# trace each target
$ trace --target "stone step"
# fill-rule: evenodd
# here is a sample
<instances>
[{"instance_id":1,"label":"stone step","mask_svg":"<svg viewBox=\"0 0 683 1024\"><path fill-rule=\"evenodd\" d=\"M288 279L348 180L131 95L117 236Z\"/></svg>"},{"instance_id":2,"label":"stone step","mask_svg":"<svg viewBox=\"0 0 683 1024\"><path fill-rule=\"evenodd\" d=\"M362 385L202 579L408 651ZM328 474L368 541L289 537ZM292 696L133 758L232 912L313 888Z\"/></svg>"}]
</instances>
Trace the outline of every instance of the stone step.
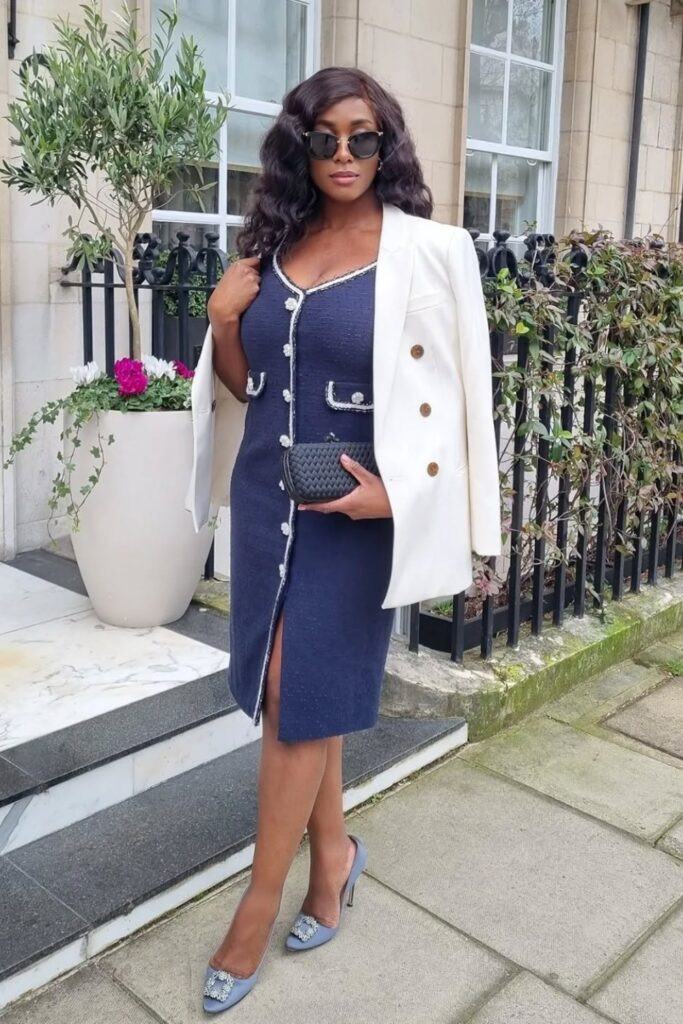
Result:
<instances>
[{"instance_id":1,"label":"stone step","mask_svg":"<svg viewBox=\"0 0 683 1024\"><path fill-rule=\"evenodd\" d=\"M251 862L256 821L256 784L260 739L212 760L0 856L0 890L3 894L0 921L0 1008L44 984L247 867ZM467 726L463 718L434 721L381 718L377 728L348 735L344 745L344 801L347 811L467 742Z\"/></svg>"},{"instance_id":2,"label":"stone step","mask_svg":"<svg viewBox=\"0 0 683 1024\"><path fill-rule=\"evenodd\" d=\"M228 690L225 670L184 684L0 751L0 853L7 853L95 814L200 765L258 739L261 731L236 705Z\"/></svg>"},{"instance_id":3,"label":"stone step","mask_svg":"<svg viewBox=\"0 0 683 1024\"><path fill-rule=\"evenodd\" d=\"M182 617L164 627L122 629L100 622L94 613L75 560L43 550L26 552L0 567L4 589L0 610L0 637L13 671L0 688L0 768L0 854L9 853L260 738L260 731L235 705L227 684L229 626L226 616L192 603Z\"/></svg>"}]
</instances>

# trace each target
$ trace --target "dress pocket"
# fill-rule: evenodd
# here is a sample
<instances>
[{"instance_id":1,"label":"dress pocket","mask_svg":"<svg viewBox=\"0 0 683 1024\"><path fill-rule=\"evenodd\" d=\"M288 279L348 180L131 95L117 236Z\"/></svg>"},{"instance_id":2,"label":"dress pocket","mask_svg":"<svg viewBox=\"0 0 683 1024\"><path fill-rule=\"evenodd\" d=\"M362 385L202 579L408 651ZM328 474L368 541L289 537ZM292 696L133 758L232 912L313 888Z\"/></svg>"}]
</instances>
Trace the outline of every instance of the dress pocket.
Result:
<instances>
[{"instance_id":1,"label":"dress pocket","mask_svg":"<svg viewBox=\"0 0 683 1024\"><path fill-rule=\"evenodd\" d=\"M373 410L372 386L365 383L336 381L331 380L326 383L325 390L325 401L330 408L342 411L348 411L367 412Z\"/></svg>"},{"instance_id":2,"label":"dress pocket","mask_svg":"<svg viewBox=\"0 0 683 1024\"><path fill-rule=\"evenodd\" d=\"M255 398L262 394L266 383L266 371L255 372L249 368L247 378L246 394L251 398Z\"/></svg>"}]
</instances>

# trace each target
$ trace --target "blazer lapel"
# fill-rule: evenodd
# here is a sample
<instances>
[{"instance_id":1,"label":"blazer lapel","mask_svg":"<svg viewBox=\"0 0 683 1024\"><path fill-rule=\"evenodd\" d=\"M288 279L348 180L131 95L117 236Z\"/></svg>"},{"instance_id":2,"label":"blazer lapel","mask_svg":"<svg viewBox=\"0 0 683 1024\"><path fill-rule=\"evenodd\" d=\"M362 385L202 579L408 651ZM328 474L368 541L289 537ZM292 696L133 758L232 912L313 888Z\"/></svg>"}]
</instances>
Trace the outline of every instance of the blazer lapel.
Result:
<instances>
[{"instance_id":1,"label":"blazer lapel","mask_svg":"<svg viewBox=\"0 0 683 1024\"><path fill-rule=\"evenodd\" d=\"M400 208L392 204L384 203L382 224L375 279L375 297L373 359L374 432L376 437L382 429L388 408L399 350L399 344L404 324L413 268L413 250L409 244L409 219Z\"/></svg>"}]
</instances>

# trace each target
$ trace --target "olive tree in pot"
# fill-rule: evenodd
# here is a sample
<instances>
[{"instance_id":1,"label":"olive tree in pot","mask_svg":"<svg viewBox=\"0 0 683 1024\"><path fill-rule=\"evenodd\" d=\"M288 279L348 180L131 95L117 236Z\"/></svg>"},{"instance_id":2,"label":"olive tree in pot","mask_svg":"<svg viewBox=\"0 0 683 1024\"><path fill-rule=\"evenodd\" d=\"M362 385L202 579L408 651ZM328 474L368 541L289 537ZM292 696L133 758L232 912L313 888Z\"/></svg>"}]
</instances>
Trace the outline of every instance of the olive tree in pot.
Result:
<instances>
[{"instance_id":1,"label":"olive tree in pot","mask_svg":"<svg viewBox=\"0 0 683 1024\"><path fill-rule=\"evenodd\" d=\"M93 1L82 5L85 15L83 28L58 18L56 44L29 58L20 71L22 95L7 107L21 155L18 163L1 162L0 179L26 193L37 193L52 206L59 200L71 201L78 212L78 223L69 216L69 260L90 266L121 252L132 340L131 356L116 361L112 376L100 370L95 361L71 369L76 386L66 397L46 403L13 438L5 468L34 439L38 425L63 417L59 472L53 481L48 526L64 500L77 562L94 609L102 621L121 626L152 626L176 620L187 610L211 544L215 519L197 535L184 501L192 465L191 371L178 361L168 362L142 354L140 319L134 296L134 243L159 195L169 194L182 168L215 158L217 132L227 116L227 97L212 105L205 95L205 71L193 38L181 37L175 66L167 76L165 65L178 19L176 8L161 14L153 47L144 46L135 26L135 12L125 5L116 28L110 30ZM96 232L84 235L79 222L86 213Z\"/></svg>"}]
</instances>

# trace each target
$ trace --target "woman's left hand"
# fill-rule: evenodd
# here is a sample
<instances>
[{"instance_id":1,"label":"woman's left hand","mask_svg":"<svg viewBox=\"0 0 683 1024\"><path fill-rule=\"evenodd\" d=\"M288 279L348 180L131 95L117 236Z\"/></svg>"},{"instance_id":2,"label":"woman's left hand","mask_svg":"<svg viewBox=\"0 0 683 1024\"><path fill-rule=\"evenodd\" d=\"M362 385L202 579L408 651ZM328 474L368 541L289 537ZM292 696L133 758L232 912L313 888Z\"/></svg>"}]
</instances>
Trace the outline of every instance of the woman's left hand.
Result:
<instances>
[{"instance_id":1,"label":"woman's left hand","mask_svg":"<svg viewBox=\"0 0 683 1024\"><path fill-rule=\"evenodd\" d=\"M301 504L297 506L299 510L310 510L324 512L341 512L353 519L391 517L392 513L385 486L380 477L368 470L344 453L341 457L342 465L358 480L358 485L348 494L341 498L325 502Z\"/></svg>"}]
</instances>

